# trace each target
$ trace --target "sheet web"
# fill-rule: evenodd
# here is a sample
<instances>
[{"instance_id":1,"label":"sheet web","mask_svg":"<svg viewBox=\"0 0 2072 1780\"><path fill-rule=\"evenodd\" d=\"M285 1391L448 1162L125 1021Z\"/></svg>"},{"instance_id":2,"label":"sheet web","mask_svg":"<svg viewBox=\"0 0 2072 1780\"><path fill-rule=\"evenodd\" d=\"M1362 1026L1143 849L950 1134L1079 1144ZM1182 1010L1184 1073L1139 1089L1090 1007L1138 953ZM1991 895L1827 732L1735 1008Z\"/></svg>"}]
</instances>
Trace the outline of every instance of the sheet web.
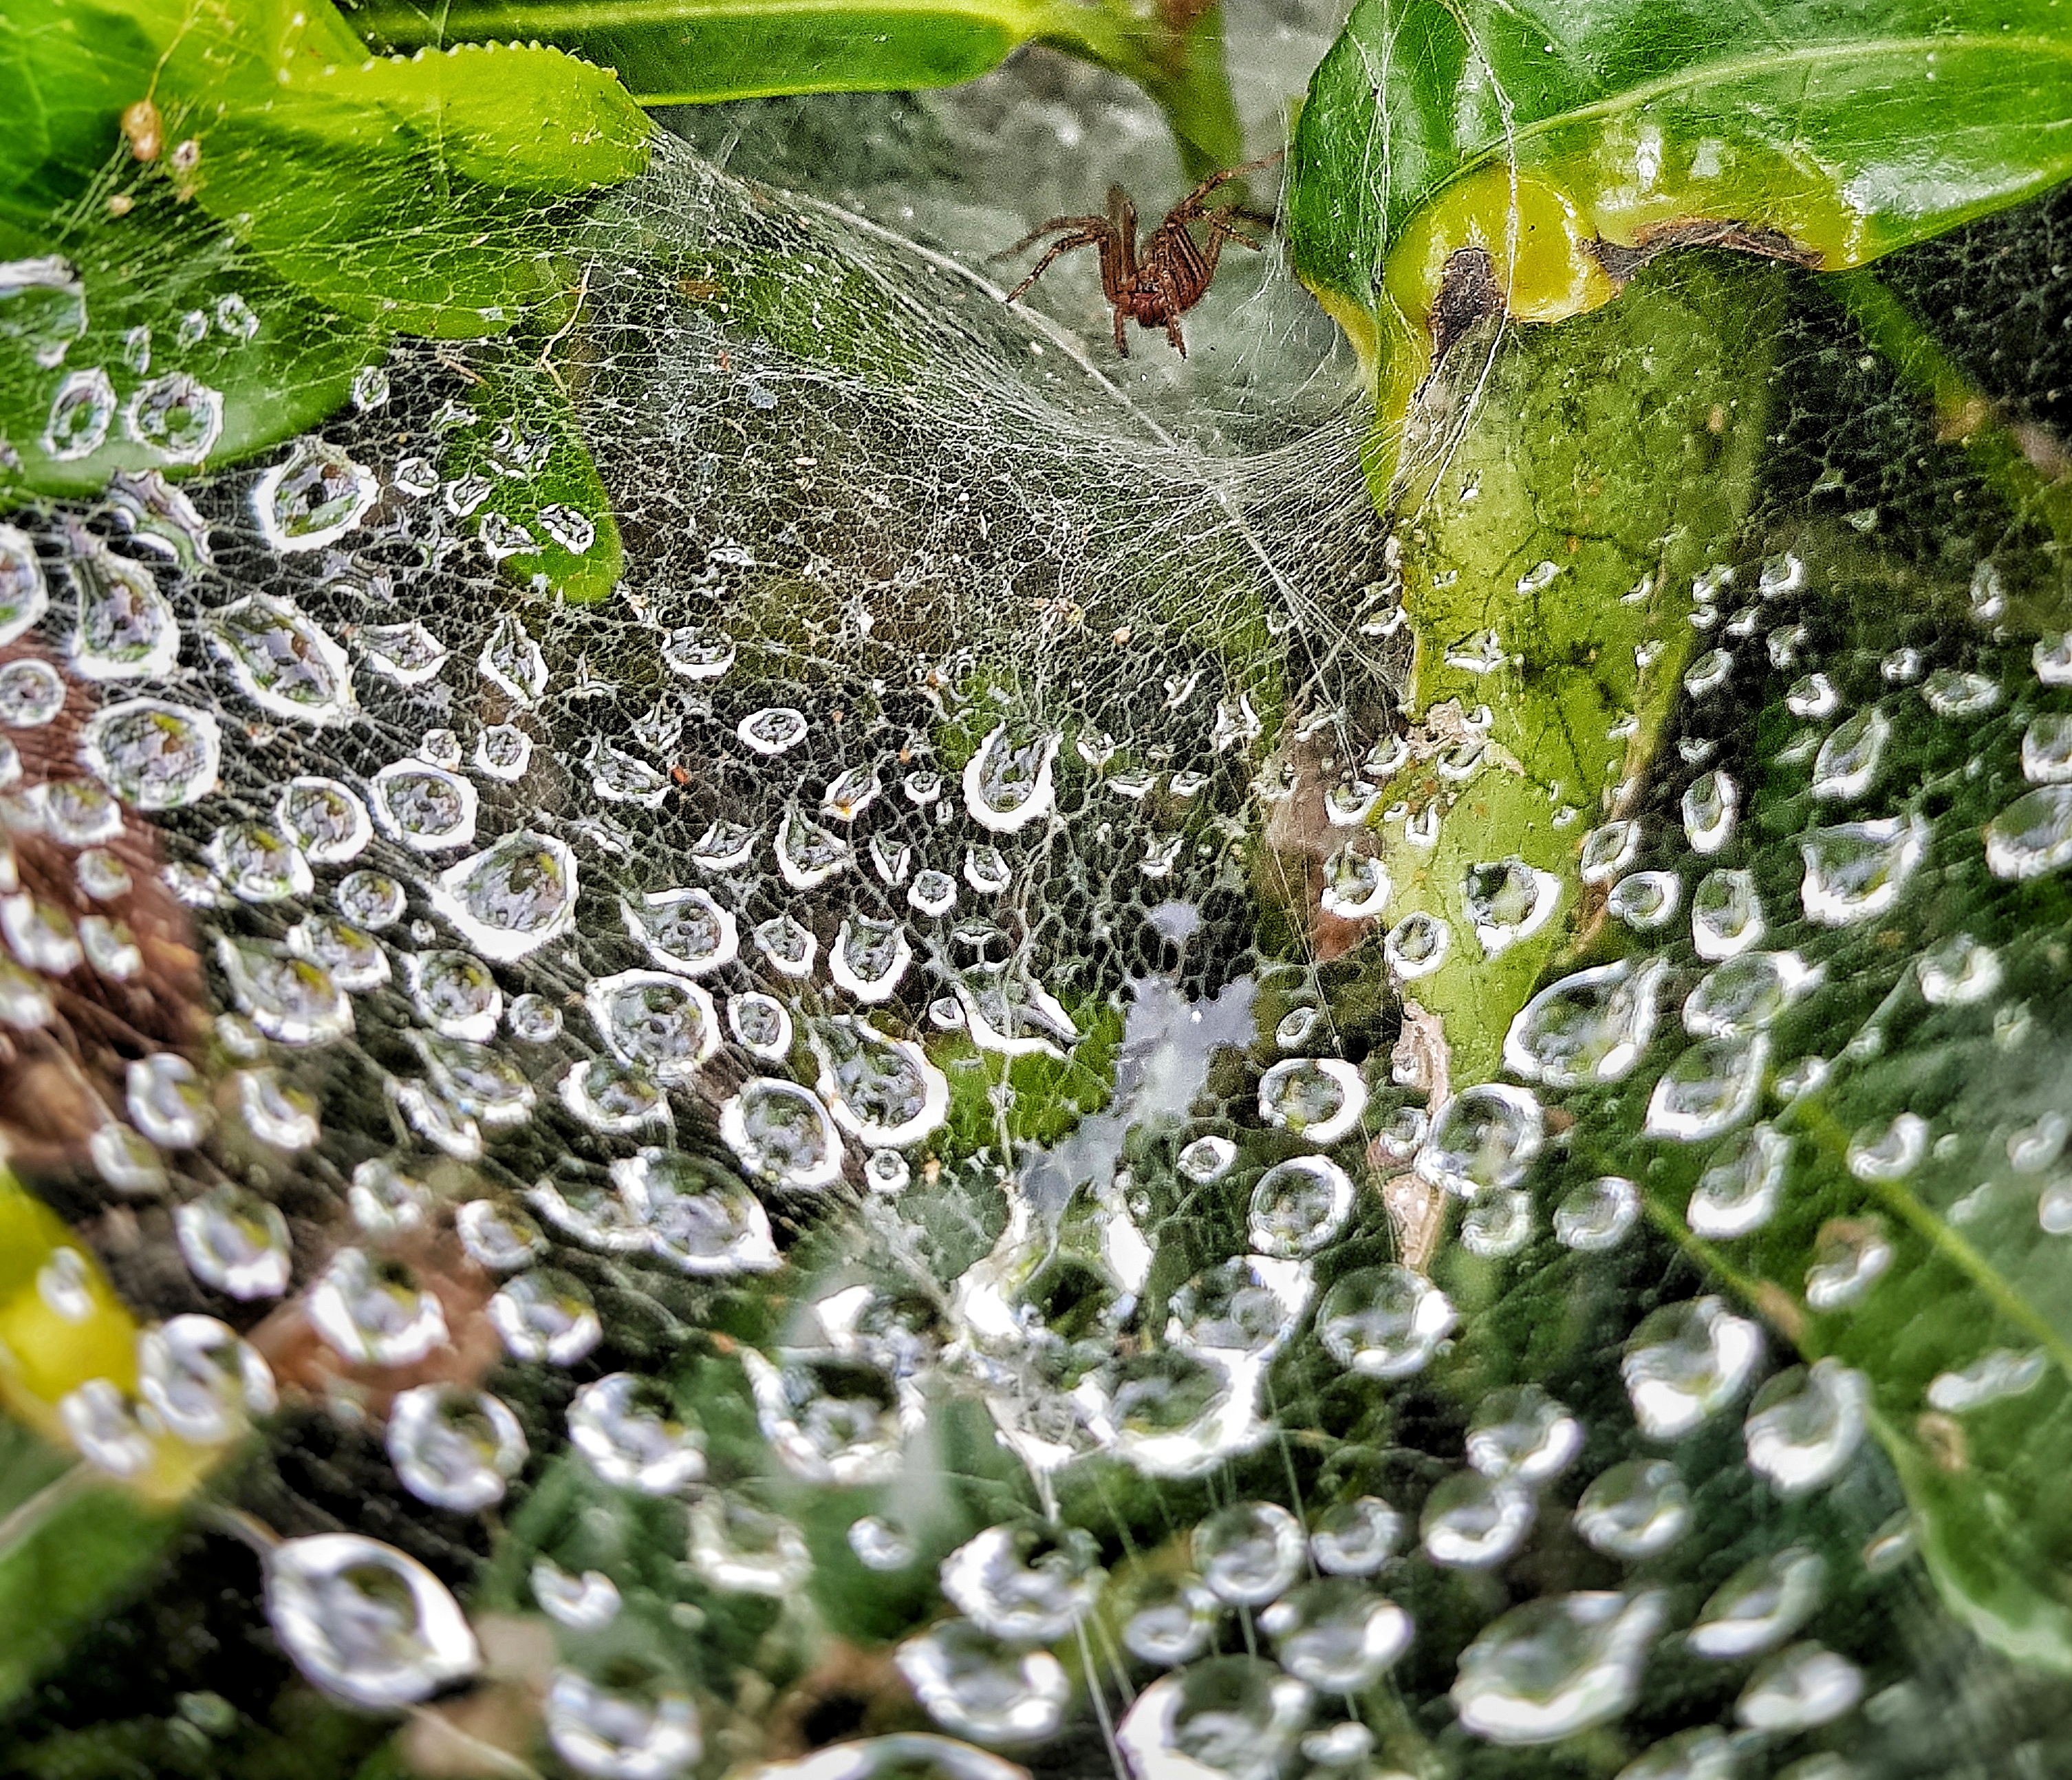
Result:
<instances>
[{"instance_id":1,"label":"sheet web","mask_svg":"<svg viewBox=\"0 0 2072 1780\"><path fill-rule=\"evenodd\" d=\"M166 1600L244 1577L235 1610L335 1696L388 1707L464 1681L458 1634L355 1646L340 1617L408 1568L326 1579L306 1535L353 1531L426 1565L466 1605L495 1679L413 1722L410 1759L552 1761L594 1774L747 1768L841 1745L805 1773L1541 1774L1548 1741L1608 1725L1574 1771L1726 1772L1987 1773L2060 1743L2049 1692L2010 1660L2049 1614L1934 1567L1978 1510L1957 1485L1903 1488L1893 1460L1990 1482L2050 1539L2053 1515L2018 1455L2062 1420L2062 891L1988 862L1988 836L2030 834L2071 669L2025 614L2051 589L2051 545L1810 284L1792 298L1753 516L1685 601L1725 694L1696 682L1638 800L1610 918L1648 1007L1572 984L1544 1058L1449 1101L1404 1061L1403 948L1326 863L1388 819L1333 820L1328 791L1388 771L1408 635L1392 607L1399 554L1359 475L1362 415L1248 385L1219 439L1179 439L1072 335L1004 310L972 273L819 203L778 197L672 151L557 246L583 296L554 337L520 347L400 347L347 413L259 466L104 501L18 516L14 585L52 590L0 675L24 775L13 795L16 1157L144 1318L217 1317L254 1343L287 1398L255 1466L209 1486L272 1533L268 1598L215 1520L16 1717L23 1747L211 1693L233 1708L212 1763L278 1732L285 1665L150 1636ZM549 534L576 559L611 547L583 518L571 425L610 494L625 567L610 599L572 606L499 569ZM2002 264L2035 217L1903 273L1939 321L1938 280ZM141 1424L121 1392L74 1406L80 1447L119 1466ZM1860 713L1889 751L1844 793L1822 742ZM1989 393L2052 409L2054 343ZM1901 1361L1871 1356L1863 1303L1917 1332ZM1453 1208L1435 1247L1404 1223L1404 1184ZM1746 789L1742 826L1712 840L1720 774ZM167 705L146 745L115 717L140 698Z\"/></svg>"}]
</instances>

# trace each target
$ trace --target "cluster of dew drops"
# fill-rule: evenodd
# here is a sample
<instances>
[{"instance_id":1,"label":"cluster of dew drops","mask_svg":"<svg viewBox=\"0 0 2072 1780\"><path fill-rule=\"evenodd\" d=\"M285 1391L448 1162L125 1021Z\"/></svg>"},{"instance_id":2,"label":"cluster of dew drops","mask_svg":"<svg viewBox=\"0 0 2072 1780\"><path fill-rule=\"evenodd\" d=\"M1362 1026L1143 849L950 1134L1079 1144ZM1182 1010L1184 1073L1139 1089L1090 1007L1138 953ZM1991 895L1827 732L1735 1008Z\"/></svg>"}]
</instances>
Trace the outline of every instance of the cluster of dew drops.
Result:
<instances>
[{"instance_id":1,"label":"cluster of dew drops","mask_svg":"<svg viewBox=\"0 0 2072 1780\"><path fill-rule=\"evenodd\" d=\"M1005 1059L1068 1054L1081 1035L1028 946L986 913L1013 901L1026 861L1009 849L1059 821L1063 730L1004 715L944 774L923 746L793 787L766 822L725 808L688 849L659 852L637 825L680 789L660 760L681 751L686 721L740 783L775 784L820 719L774 701L725 721L668 697L569 763L578 813L524 815L536 730L598 689L554 682L535 627L552 609L513 602L438 634L424 620L383 618L350 549L380 527L497 559L541 547L491 505L490 478L442 479L425 458L376 470L331 442L305 439L244 492L263 549L310 571L306 601L277 590L204 606L211 529L187 496L154 474L117 478L106 510L127 539L64 515L41 530L0 527L0 724L20 734L76 713L81 682L100 697L77 724L76 771L34 783L13 742L0 742L9 824L76 860L77 917L22 888L0 898L0 1022L32 1032L57 1017L51 985L81 969L117 981L142 968L134 935L102 912L130 890L136 850L113 845L147 820L166 886L212 935L227 1096L169 1050L131 1066L92 1158L118 1194L175 1198L179 1249L195 1277L246 1303L297 1286L288 1229L265 1195L205 1163L225 1119L286 1154L316 1151L326 1107L293 1059L351 1038L356 997L400 994L417 1074L385 1088L418 1153L469 1165L534 1119L543 1088L585 1132L630 1153L586 1175L446 1206L418 1178L408 1149L358 1163L351 1176L356 1241L334 1251L299 1301L311 1329L345 1363L405 1369L450 1334L440 1297L388 1251L393 1238L448 1218L470 1260L497 1281L487 1314L513 1360L573 1367L604 1330L557 1247L652 1258L698 1279L773 1272L783 1264L766 1201L846 1194L894 1208L949 1112L950 1083L926 1040L886 1031L898 1005ZM816 1780L928 1768L980 1780L1065 1726L1075 1690L1067 1661L1149 1675L1112 1728L1138 1780L1358 1770L1372 1739L1341 1704L1377 1683L1418 1631L1383 1582L1393 1565L1490 1569L1524 1549L1585 1430L1536 1386L1494 1392L1473 1411L1462 1468L1429 1491L1416 1524L1371 1494L1304 1517L1269 1501L1239 1501L1203 1519L1185 1538L1186 1561L1128 1583L1129 1599L1097 1615L1114 1584L1084 1531L1004 1523L960 1544L940 1564L950 1613L900 1643L896 1664L939 1733L870 1739L763 1770ZM1196 1275L1170 1298L1164 1340L1062 1382L1045 1370L1055 1338L1022 1294L1034 1213L1002 1170L1009 1236L952 1285L946 1339L866 1285L810 1305L795 1346L742 1354L763 1438L786 1474L809 1485L896 1486L928 1392L974 1391L1040 1481L1092 1453L1157 1478L1197 1478L1265 1442L1268 1367L1306 1330L1346 1374L1388 1387L1444 1354L1457 1318L1445 1293L1403 1264L1341 1274L1318 1296L1318 1259L1347 1227L1371 1097L1355 1065L1309 1054L1320 1023L1298 1016L1279 1032L1256 1123L1300 1143L1256 1178L1247 1206L1248 1250ZM1671 1143L1723 1142L1687 1209L1690 1229L1715 1241L1758 1230L1774 1210L1792 1140L1755 1115L1766 1087L1788 1103L1832 1067L1817 1058L1778 1068L1770 1029L1822 974L1795 952L1766 947L1767 916L1750 872L1708 862L1733 840L1742 795L1724 766L1694 779L1680 804L1694 882L1642 856L1637 819L1592 831L1581 880L1642 935L1686 921L1705 971L1679 1005L1688 1043L1654 1084L1644 1134ZM1546 1095L1620 1081L1648 1054L1672 980L1661 963L1613 964L1542 990L1503 1048L1511 1078L1384 1119L1375 1153L1464 1203L1460 1239L1485 1256L1520 1250L1531 1233ZM265 1541L269 1617L302 1671L352 1704L397 1709L477 1672L482 1657L467 1616L427 1569L355 1531ZM1667 1598L1646 1586L1549 1597L1485 1626L1461 1655L1453 1702L1470 1733L1501 1745L1550 1742L1618 1716L1668 1626ZM1844 1656L1798 1638L1823 1597L1823 1559L1791 1546L1729 1580L1679 1634L1691 1651L1749 1668L1736 1730L1684 1733L1627 1770L1633 1780L1724 1772L1733 1738L1782 1737L1842 1717L1864 1679ZM812 1564L796 1525L705 1486L699 1431L651 1380L618 1372L583 1384L567 1416L570 1448L606 1485L688 1502L688 1552L709 1586L782 1597ZM131 1476L157 1442L212 1446L273 1405L275 1386L257 1352L224 1322L184 1315L144 1331L134 1392L104 1379L60 1406L80 1454ZM664 1776L701 1759L701 1712L665 1679L635 1688L580 1659L620 1607L613 1577L542 1560L530 1586L572 1639L547 1700L548 1733L578 1771ZM1620 1359L1633 1416L1648 1440L1671 1443L1738 1402L1762 1371L1758 1326L1711 1295L1655 1311ZM494 1507L528 1454L518 1418L495 1396L455 1383L400 1392L386 1418L387 1449L404 1486L462 1513ZM1830 1359L1770 1375L1748 1404L1748 1465L1780 1496L1840 1477L1861 1445L1869 1392L1861 1375ZM1893 907L1933 838L1918 814L1863 814L1807 831L1801 910L1816 928L1872 920ZM2026 789L1971 842L2021 882L2072 862L2072 713L2037 715L2019 742ZM1486 954L1544 925L1567 893L1517 860L1479 865L1466 889L1472 933L1424 913L1387 928L1384 956L1400 985L1463 944ZM1687 1482L1668 1458L1626 1460L1589 1482L1570 1513L1596 1552L1638 1563L1692 1530ZM335 772L269 779L251 746L278 725L322 750L380 744L355 685L420 698L471 672L473 734L420 726L406 749ZM1822 673L1795 684L1811 798L1842 814L1878 789L1894 716L1882 701L1846 716ZM1701 702L1804 571L1789 558L1761 570L1756 599L1729 611L1733 573L1718 569L1693 587L1692 623L1723 638L1685 676ZM734 670L723 626L648 623L658 682L705 694ZM1938 1005L1991 1001L2000 968L1990 948L1958 935L1913 963L1918 993ZM1117 1182L1094 1182L1116 1304L1149 1279L1156 1234ZM1870 1224L1823 1251L1804 1283L1816 1309L1871 1290L1893 1252ZM1641 1209L1630 1180L1579 1188L1553 1214L1572 1250L1618 1245ZM1910 651L1886 663L1894 694L1975 716L2000 697L1999 682L1949 668L1926 672ZM2004 1349L1930 1387L1952 1413L2020 1393L2039 1359ZM722 1182L676 1146L672 1097L715 1082L718 1134L740 1176ZM643 964L606 974L574 968L586 873ZM1358 845L1335 855L1325 904L1342 918L1386 923L1389 886ZM1894 1178L1919 1161L1933 1133L1907 1115L1862 1136L1850 1168ZM1205 701L1203 757L1252 749L1264 726L1241 694ZM911 1533L890 1515L857 1521L851 1546L874 1570L917 1561ZM51 415L52 449L76 449L109 398L76 375ZM1219 1132L1182 1149L1182 1175L1235 1184L1238 1145ZM2072 641L2037 646L2045 689L2072 686ZM565 508L532 522L582 556L590 523ZM2064 1130L2031 1133L2025 1166L2047 1170ZM1138 870L1171 873L1178 837L1153 837ZM1083 734L1071 744L1096 774L1116 745ZM1761 639L1774 668L1797 647L1787 623ZM160 429L183 385L125 423ZM680 869L692 881L619 887L631 874ZM57 1307L79 1282L57 1261L45 1296ZM1116 764L1114 795L1140 801L1150 787ZM1973 604L1984 623L2000 595L1982 569ZM2072 1228L2072 1187L2038 1216ZM1866 1561L1893 1562L1903 1531L1873 1542ZM379 373L363 378L364 408L384 399Z\"/></svg>"}]
</instances>

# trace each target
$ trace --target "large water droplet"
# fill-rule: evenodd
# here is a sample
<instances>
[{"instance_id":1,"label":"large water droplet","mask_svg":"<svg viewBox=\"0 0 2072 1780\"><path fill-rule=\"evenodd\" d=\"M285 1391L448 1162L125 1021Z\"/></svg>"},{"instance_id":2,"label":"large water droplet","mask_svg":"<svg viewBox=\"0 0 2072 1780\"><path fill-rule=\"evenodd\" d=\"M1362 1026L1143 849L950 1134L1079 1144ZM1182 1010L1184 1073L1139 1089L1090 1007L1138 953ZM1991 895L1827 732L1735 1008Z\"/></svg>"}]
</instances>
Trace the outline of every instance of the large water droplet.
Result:
<instances>
[{"instance_id":1,"label":"large water droplet","mask_svg":"<svg viewBox=\"0 0 2072 1780\"><path fill-rule=\"evenodd\" d=\"M1503 1745L1536 1745L1556 1741L1623 1714L1637 1699L1642 1667L1666 1615L1666 1597L1657 1589L1630 1595L1607 1592L1545 1597L1512 1609L1489 1626L1462 1655L1452 1696L1462 1725L1474 1734Z\"/></svg>"},{"instance_id":2,"label":"large water droplet","mask_svg":"<svg viewBox=\"0 0 2072 1780\"><path fill-rule=\"evenodd\" d=\"M306 1678L322 1690L356 1706L388 1711L414 1703L476 1671L480 1657L472 1632L454 1597L430 1571L399 1551L362 1535L339 1532L284 1541L269 1552L265 1567L268 1617L281 1643Z\"/></svg>"}]
</instances>

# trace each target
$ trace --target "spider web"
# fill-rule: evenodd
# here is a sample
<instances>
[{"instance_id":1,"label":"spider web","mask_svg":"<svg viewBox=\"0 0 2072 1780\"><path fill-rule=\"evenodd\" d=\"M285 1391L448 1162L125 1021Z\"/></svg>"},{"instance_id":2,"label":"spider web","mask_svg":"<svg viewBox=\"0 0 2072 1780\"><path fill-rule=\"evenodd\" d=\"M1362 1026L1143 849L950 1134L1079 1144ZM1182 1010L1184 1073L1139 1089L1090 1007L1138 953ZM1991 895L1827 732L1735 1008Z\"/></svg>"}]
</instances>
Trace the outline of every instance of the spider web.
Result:
<instances>
[{"instance_id":1,"label":"spider web","mask_svg":"<svg viewBox=\"0 0 2072 1780\"><path fill-rule=\"evenodd\" d=\"M278 549L255 494L265 464L183 485L211 547L188 563L125 522L118 504L16 516L60 596L13 660L65 660L74 601L62 595L104 557L149 566L179 618L177 665L97 690L74 684L56 723L14 732L31 784L75 771L68 751L97 703L149 695L220 725L220 780L209 798L145 820L132 815L121 855L147 888L121 904L200 956L204 988L154 962L150 1006L89 986L23 1035L8 1118L18 1164L73 1223L141 1316L224 1317L262 1346L290 1405L250 1469L216 1486L283 1535L363 1530L427 1564L481 1626L519 1615L560 1661L601 1676L627 1658L689 1691L716 1770L931 1721L985 1741L985 1692L931 1720L886 1653L956 1617L935 1567L985 1528L1083 1529L1111 1581L1096 1614L1046 1641L1070 1689L1014 1762L1061 1776L1107 1772L1163 1683L1125 1635L1161 1577L1208 1563L1195 1532L1219 1510L1257 1501L1311 1520L1363 1495L1404 1515L1404 1549L1375 1583L1416 1627L1387 1677L1314 1698L1306 1729L1359 1737L1230 1753L1220 1771L1606 1773L1664 1737L1716 1728L1739 1761L1806 1776L2049 1771L2062 1755L2051 1686L2013 1659L2021 1640L1951 1581L1938 1541L1962 1543L1967 1501L1907 1479L1887 1454L1957 1453L2047 1544L2066 1379L2051 1371L1974 1416L1934 1409L1931 1383L1997 1349L2055 1360L2064 1340L2062 891L1984 865L1986 826L2025 789L2024 743L2062 707L2035 630L1976 590L2049 606L2058 546L1811 280L1794 285L1767 394L1770 418L1752 510L1693 613L1726 690L1689 693L1633 813L1687 907L1716 869L1749 873L1775 951L1825 972L1770 1030L1766 1085L1808 1058L1831 1068L1803 1123L1765 1085L1764 1116L1795 1133L1782 1210L1748 1235L1679 1247L1678 1213L1734 1131L1666 1140L1646 1128L1656 1087L1698 1042L1676 1029L1711 960L1687 914L1621 937L1634 964L1659 960L1675 988L1638 1072L1573 1093L1542 1087L1551 1141L1425 1261L1460 1319L1422 1371L1382 1384L1349 1368L1319 1333L1317 1301L1404 1254L1388 1145L1440 1108L1398 1081L1404 987L1379 965L1379 932L1321 922L1323 791L1396 729L1408 637L1391 622L1396 553L1359 469L1363 404L1336 339L1271 260L1230 255L1181 363L1149 335L1118 363L1090 265L1056 267L1018 314L985 255L1047 214L1087 208L1088 142L1133 143L1101 176L1178 194L1142 109L1098 77L1031 58L964 93L694 114L642 179L551 245L578 277L581 311L552 339L519 346L404 346L318 437L372 479L372 500L322 547ZM860 1005L943 1072L949 1104L874 1191L857 1142L816 1195L758 1186L785 1264L770 1275L689 1276L551 1222L549 1265L588 1297L599 1344L571 1367L501 1353L483 1302L492 1285L446 1233L461 1202L610 1202L615 1163L652 1145L694 1159L701 1179L738 1182L722 1109L758 1077L814 1084L802 1046L774 1063L733 1042L621 1131L561 1085L596 1064L639 1079L598 1030L598 981L654 964L627 927L641 898L709 891L737 924L738 957L699 979L783 1001L798 1030L861 1008L829 976L845 924L890 923L912 960L883 998ZM1770 1735L1749 1725L1753 1660L1722 1664L1663 1638L1608 1742L1558 1756L1474 1734L1456 1720L1461 1653L1536 1600L1655 1591L1679 1630L1749 1560L1817 1550L1820 1593L1798 1634L1852 1663L1865 1704ZM1888 1445L1866 1441L1829 1488L1781 1497L1745 1463L1744 1403L1651 1442L1637 1426L1617 1358L1650 1311L1723 1292L1743 1312L1799 1301L1809 1260L1842 1222L1882 1232L1895 1355L1835 1325L1808 1349L1870 1373ZM115 1614L15 1711L7 1735L53 1762L120 1720L162 1771L261 1771L292 1736L254 1571L220 1537L188 1535L139 1605ZM1183 1429L1200 1465L1147 1457L1074 1393L1122 1387L1167 1367L1183 1408L1197 1383L1167 1327L1183 1289L1255 1244L1249 1196L1267 1168L1318 1149L1262 1117L1260 1083L1303 1056L1351 1065L1367 1109L1328 1148L1358 1190L1244 1412ZM384 1399L401 1377L328 1358L298 1306L342 1248L390 1252L438 1293L454 1339L447 1375L500 1395L532 1455L494 1518L438 1510L397 1483L380 1444ZM471 935L430 893L440 872L504 836L545 836L575 862L573 923L521 957L491 960L503 1006L539 997L561 1018L545 1042L485 1040L530 1098L509 1124L478 1117L427 1063L432 956ZM1907 257L1889 274L2033 454L2062 429L2066 290L2055 204ZM600 1483L565 1448L569 1404L609 1373L662 1379L703 1432L709 1498L781 1518L812 1559L790 1601L685 1563L681 1512ZM452 443L500 390L529 390L494 445L492 479L537 475L564 401L609 491L627 553L607 602L565 605L500 573ZM225 841L298 774L376 799L380 774L458 749L477 804L472 839L428 852L380 828L306 888L241 898L227 882ZM349 1030L297 1045L255 1030L254 997L222 968L220 941L281 945L351 871L382 871L408 910L373 935L388 980L352 995ZM1581 1452L1538 1494L1533 1530L1487 1564L1428 1555L1490 1393L1531 1385L1572 1411ZM895 1474L857 1486L789 1463L739 1355L842 1355L914 1412ZM350 656L356 712L319 729L253 700L206 639L234 600L287 600ZM1917 815L1933 834L1892 919L1829 926L1803 912L1801 842L1840 820ZM87 1141L104 1118L131 1124L121 1067L180 1050L225 1109L141 1190L111 1185ZM279 1304L211 1289L183 1258L175 1207L242 1186L285 1215L293 1285ZM1586 1485L1667 1456L1692 1496L1692 1531L1636 1560L1608 1556L1576 1530ZM1054 744L1054 809L1039 822L986 821L964 771L990 736ZM1846 809L1809 789L1815 743L1857 711L1884 712L1896 738L1873 787ZM543 1619L527 1578L535 1556L610 1574L626 1604L608 1635ZM93 911L75 861L31 798L10 815L25 884L76 920ZM1555 1210L1605 1174L1630 1177L1657 1211L1593 1253L1556 1239ZM1260 116L1300 83L1320 22L1252 21ZM384 1234L350 1203L364 1164L388 1161L426 1190L427 1228ZM1997 980L1978 998L1925 996L1922 964L1966 933L1994 950ZM1292 1648L1263 1601L1218 1609L1209 1649L1262 1664ZM293 1150L239 1112L244 1079L270 1070L319 1133ZM1725 853L1700 853L1685 795L1726 772L1749 804ZM779 862L786 822L808 820L849 845L840 869L803 885ZM1487 417L1533 406L1531 337L1490 344ZM528 1762L545 1669L520 1663L498 1683L524 1703L492 1735ZM444 654L435 673L405 684L373 658L420 623ZM911 1560L866 1568L849 1531L865 1514L898 1523ZM786 915L813 935L803 980L750 937ZM1881 1177L1874 1154L1904 1114L1923 1121L1912 1173ZM532 742L505 780L470 764L498 726ZM716 824L750 834L745 862L706 870L695 856ZM757 713L798 713L799 740L762 753L742 735ZM870 1288L868 1336L844 1343L824 1306ZM1230 1171L1198 1181L1179 1165L1202 1137L1234 1147ZM827 788L853 770L880 787L846 822ZM195 1745L194 1697L228 1700L232 1727ZM1814 717L1788 701L1824 673L1838 701ZM925 914L909 893L929 869L956 906ZM1472 498L1465 470L1433 496L1444 511ZM1771 1367L1789 1365L1789 1316L1768 1338Z\"/></svg>"}]
</instances>

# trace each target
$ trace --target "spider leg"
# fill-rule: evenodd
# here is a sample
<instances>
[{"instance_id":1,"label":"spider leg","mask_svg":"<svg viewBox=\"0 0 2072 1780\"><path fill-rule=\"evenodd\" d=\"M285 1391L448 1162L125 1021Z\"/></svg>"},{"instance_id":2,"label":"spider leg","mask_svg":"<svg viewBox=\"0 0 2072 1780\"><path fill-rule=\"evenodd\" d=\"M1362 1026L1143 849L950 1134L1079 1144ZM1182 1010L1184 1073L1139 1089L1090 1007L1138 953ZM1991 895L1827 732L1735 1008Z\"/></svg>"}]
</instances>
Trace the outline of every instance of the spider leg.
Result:
<instances>
[{"instance_id":1,"label":"spider leg","mask_svg":"<svg viewBox=\"0 0 2072 1780\"><path fill-rule=\"evenodd\" d=\"M1104 247L1106 239L1104 222L1099 233L1090 229L1058 240L1042 254L1030 273L1005 297L1004 302L1012 304L1025 294L1054 261L1067 252L1089 246Z\"/></svg>"},{"instance_id":2,"label":"spider leg","mask_svg":"<svg viewBox=\"0 0 2072 1780\"><path fill-rule=\"evenodd\" d=\"M1280 161L1287 151L1284 149L1268 156L1222 171L1202 182L1169 213L1169 220L1188 220L1204 214L1203 200L1213 191L1233 179Z\"/></svg>"},{"instance_id":3,"label":"spider leg","mask_svg":"<svg viewBox=\"0 0 2072 1780\"><path fill-rule=\"evenodd\" d=\"M1129 356L1124 331L1127 312L1121 304L1118 303L1114 307L1114 339L1120 355L1125 357Z\"/></svg>"},{"instance_id":4,"label":"spider leg","mask_svg":"<svg viewBox=\"0 0 2072 1780\"><path fill-rule=\"evenodd\" d=\"M1089 215L1086 216L1054 217L1043 223L1013 245L989 256L989 263L1009 258L1024 251L1046 236L1061 232L1083 232L1091 230L1104 230L1108 225L1108 219Z\"/></svg>"},{"instance_id":5,"label":"spider leg","mask_svg":"<svg viewBox=\"0 0 2072 1780\"><path fill-rule=\"evenodd\" d=\"M1170 343L1183 360L1187 357L1187 350L1177 314L1169 314L1166 324L1166 330Z\"/></svg>"},{"instance_id":6,"label":"spider leg","mask_svg":"<svg viewBox=\"0 0 2072 1780\"><path fill-rule=\"evenodd\" d=\"M1264 251L1264 245L1232 225L1223 213L1207 211L1202 218L1211 231L1211 255L1222 240L1227 239L1235 242L1253 251Z\"/></svg>"}]
</instances>

